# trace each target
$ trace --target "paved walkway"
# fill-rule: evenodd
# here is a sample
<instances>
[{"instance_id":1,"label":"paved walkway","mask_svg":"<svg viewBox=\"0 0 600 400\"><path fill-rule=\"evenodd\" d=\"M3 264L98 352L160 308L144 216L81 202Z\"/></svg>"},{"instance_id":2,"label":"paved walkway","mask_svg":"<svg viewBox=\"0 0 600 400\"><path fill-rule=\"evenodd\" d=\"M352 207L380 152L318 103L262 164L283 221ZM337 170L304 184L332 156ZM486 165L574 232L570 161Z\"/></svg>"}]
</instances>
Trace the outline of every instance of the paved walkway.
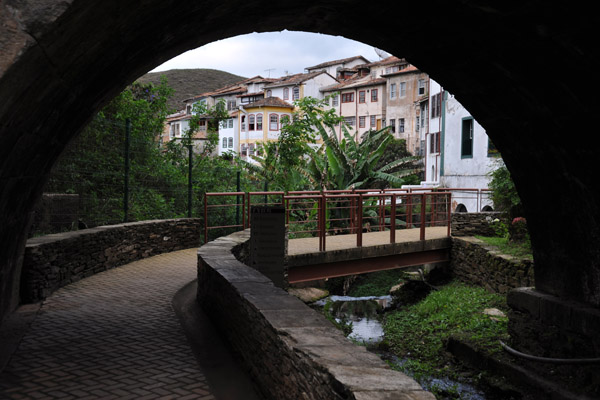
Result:
<instances>
[{"instance_id":1,"label":"paved walkway","mask_svg":"<svg viewBox=\"0 0 600 400\"><path fill-rule=\"evenodd\" d=\"M173 297L178 290L196 278L196 248L152 257L98 274L58 290L43 303L38 313L0 377L0 399L212 399L216 398L192 351L172 306Z\"/></svg>"}]
</instances>

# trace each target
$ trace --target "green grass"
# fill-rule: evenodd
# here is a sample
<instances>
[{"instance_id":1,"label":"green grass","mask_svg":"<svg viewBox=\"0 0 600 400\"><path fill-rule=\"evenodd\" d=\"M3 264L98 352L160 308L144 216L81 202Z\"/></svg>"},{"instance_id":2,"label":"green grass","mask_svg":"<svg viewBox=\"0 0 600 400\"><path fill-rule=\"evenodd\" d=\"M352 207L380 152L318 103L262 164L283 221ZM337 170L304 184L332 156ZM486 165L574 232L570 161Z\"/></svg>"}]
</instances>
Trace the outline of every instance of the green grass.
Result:
<instances>
[{"instance_id":1,"label":"green grass","mask_svg":"<svg viewBox=\"0 0 600 400\"><path fill-rule=\"evenodd\" d=\"M461 283L453 282L437 290L432 292L421 302L387 314L384 323L386 343L390 350L399 357L408 359L401 369L418 380L425 377L453 376L450 366L451 359L444 351L444 341L452 336L460 336L479 348L491 354L502 351L497 339L507 340L507 318L501 317L497 322L481 312L486 308L497 308L503 311L507 308L504 296L489 293L483 288L467 286Z\"/></svg>"},{"instance_id":2,"label":"green grass","mask_svg":"<svg viewBox=\"0 0 600 400\"><path fill-rule=\"evenodd\" d=\"M514 257L525 258L532 260L533 258L530 242L516 243L508 240L508 238L501 237L497 237L475 236L479 239L490 245L497 247L499 251L504 254L514 256Z\"/></svg>"}]
</instances>

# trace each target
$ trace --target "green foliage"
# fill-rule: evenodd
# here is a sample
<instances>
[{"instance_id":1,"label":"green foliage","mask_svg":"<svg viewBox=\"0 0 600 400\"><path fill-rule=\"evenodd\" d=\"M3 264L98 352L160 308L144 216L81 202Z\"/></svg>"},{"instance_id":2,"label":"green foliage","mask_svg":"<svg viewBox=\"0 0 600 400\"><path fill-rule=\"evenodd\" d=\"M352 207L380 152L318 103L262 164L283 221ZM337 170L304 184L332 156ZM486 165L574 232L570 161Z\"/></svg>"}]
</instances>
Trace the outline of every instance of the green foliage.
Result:
<instances>
[{"instance_id":1,"label":"green foliage","mask_svg":"<svg viewBox=\"0 0 600 400\"><path fill-rule=\"evenodd\" d=\"M378 168L376 166L386 151L388 146L394 139L388 128L366 132L358 144L349 133L346 126L342 124L343 137L338 141L333 125L321 124L317 126L320 135L325 144L317 150L311 150L309 162L301 170L311 183L314 189L346 190L350 189L371 188L375 187L376 182L383 182L380 186L390 186L399 187L406 182L406 177L416 174L420 171L418 164L419 158L410 156L394 160Z\"/></svg>"},{"instance_id":2,"label":"green foliage","mask_svg":"<svg viewBox=\"0 0 600 400\"><path fill-rule=\"evenodd\" d=\"M167 212L172 216L178 215L177 210L171 211L171 206L177 203L180 196L178 185L181 181L173 169L167 167L163 169L162 156L157 139L162 131L168 110L167 101L172 92L164 78L159 85L134 83L118 95L106 106L102 109L80 135L67 148L54 167L45 191L59 193L77 193L80 197L80 211L81 219L90 226L117 223L123 221L123 196L124 180L126 121L131 121L130 146L130 219L137 220L157 218Z\"/></svg>"},{"instance_id":3,"label":"green foliage","mask_svg":"<svg viewBox=\"0 0 600 400\"><path fill-rule=\"evenodd\" d=\"M513 182L509 170L500 158L497 168L490 172L491 182L490 180L489 187L491 190L491 196L494 206L497 211L503 211L508 213L512 217L522 215L522 211L521 201Z\"/></svg>"},{"instance_id":4,"label":"green foliage","mask_svg":"<svg viewBox=\"0 0 600 400\"><path fill-rule=\"evenodd\" d=\"M533 260L531 245L529 241L520 242L516 242L509 240L508 236L506 235L502 237L493 237L475 236L479 239L490 245L497 247L500 252L504 254L509 255L520 258L525 258L531 260Z\"/></svg>"},{"instance_id":5,"label":"green foliage","mask_svg":"<svg viewBox=\"0 0 600 400\"><path fill-rule=\"evenodd\" d=\"M491 318L482 312L487 308L497 308L505 311L507 307L503 296L487 292L484 288L468 286L464 284L453 282L436 291L431 292L425 299L418 303L388 314L384 322L384 329L387 342L393 352L401 358L408 357L412 360L405 365L405 371L415 375L420 373L424 376L440 376L448 362L444 349L444 341L453 335L466 338L477 347L491 353L502 351L497 339L507 340L507 318L503 317Z\"/></svg>"},{"instance_id":6,"label":"green foliage","mask_svg":"<svg viewBox=\"0 0 600 400\"><path fill-rule=\"evenodd\" d=\"M188 145L191 141L172 141L163 146L157 141L163 129L168 110L167 101L172 92L163 78L160 85L134 83L117 96L98 114L84 131L68 148L56 164L45 191L60 193L77 193L80 197L80 217L89 227L123 222L123 209L126 121L131 120L130 147L129 202L129 221L183 217L188 215L188 180L189 166ZM192 160L193 216L201 216L203 212L203 193L207 191L235 191L239 171L242 190L250 188L248 176L234 159L211 156L218 134L218 121L224 117L223 108L218 105L212 108L197 107L198 117L194 116L191 131L186 133L189 140L197 129L201 116L209 119L207 133L209 139L201 154L194 154ZM230 210L221 217L230 221L236 210Z\"/></svg>"}]
</instances>

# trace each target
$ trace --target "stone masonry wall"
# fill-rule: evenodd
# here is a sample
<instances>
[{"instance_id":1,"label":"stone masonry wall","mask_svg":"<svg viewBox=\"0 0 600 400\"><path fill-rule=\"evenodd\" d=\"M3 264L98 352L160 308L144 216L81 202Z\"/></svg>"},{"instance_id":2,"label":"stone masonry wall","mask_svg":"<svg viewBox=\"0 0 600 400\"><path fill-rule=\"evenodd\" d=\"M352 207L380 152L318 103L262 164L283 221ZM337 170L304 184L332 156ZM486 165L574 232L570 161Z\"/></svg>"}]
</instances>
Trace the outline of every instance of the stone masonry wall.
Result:
<instances>
[{"instance_id":1,"label":"stone masonry wall","mask_svg":"<svg viewBox=\"0 0 600 400\"><path fill-rule=\"evenodd\" d=\"M29 239L26 245L21 280L20 292L21 302L26 303L36 302L44 299L54 291L59 288L99 272L158 254L199 246L202 228L200 219L173 219L171 220L158 220L128 223L49 235Z\"/></svg>"},{"instance_id":2,"label":"stone masonry wall","mask_svg":"<svg viewBox=\"0 0 600 400\"><path fill-rule=\"evenodd\" d=\"M490 291L504 294L513 288L534 286L533 261L513 257L501 254L493 247L480 240L473 237L452 237L452 244L450 262L450 267L452 274L462 281L484 287Z\"/></svg>"},{"instance_id":3,"label":"stone masonry wall","mask_svg":"<svg viewBox=\"0 0 600 400\"><path fill-rule=\"evenodd\" d=\"M272 282L260 273L237 260L232 250L249 240L249 229L209 242L198 250L198 302L226 339L261 392L268 399L286 400L390 399L435 400L434 396L420 387L414 380L403 374L393 370L377 356L367 351L364 347L355 345L330 323L325 317L282 289L274 286Z\"/></svg>"},{"instance_id":4,"label":"stone masonry wall","mask_svg":"<svg viewBox=\"0 0 600 400\"><path fill-rule=\"evenodd\" d=\"M492 236L495 234L494 230L489 221L491 221L497 218L502 219L504 214L500 212L479 212L467 213L457 212L452 214L451 219L451 232L452 236L471 236L475 235Z\"/></svg>"}]
</instances>

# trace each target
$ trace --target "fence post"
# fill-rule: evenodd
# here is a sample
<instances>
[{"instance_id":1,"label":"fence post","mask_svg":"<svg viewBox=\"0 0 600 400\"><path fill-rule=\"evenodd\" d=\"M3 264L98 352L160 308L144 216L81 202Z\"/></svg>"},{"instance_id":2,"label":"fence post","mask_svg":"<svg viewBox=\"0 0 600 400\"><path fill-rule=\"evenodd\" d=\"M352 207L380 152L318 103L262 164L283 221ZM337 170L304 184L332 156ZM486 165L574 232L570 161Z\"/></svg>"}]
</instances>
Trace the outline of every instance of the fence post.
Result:
<instances>
[{"instance_id":1,"label":"fence post","mask_svg":"<svg viewBox=\"0 0 600 400\"><path fill-rule=\"evenodd\" d=\"M426 204L426 193L422 193L421 196L421 218L420 235L420 239L421 241L425 240L425 234Z\"/></svg>"},{"instance_id":2,"label":"fence post","mask_svg":"<svg viewBox=\"0 0 600 400\"><path fill-rule=\"evenodd\" d=\"M240 197L238 194L236 197L236 225L240 225ZM236 192L240 193L241 189L241 183L240 178L241 172L237 170L236 188Z\"/></svg>"},{"instance_id":3,"label":"fence post","mask_svg":"<svg viewBox=\"0 0 600 400\"><path fill-rule=\"evenodd\" d=\"M124 166L124 188L123 209L124 213L123 222L128 222L129 200L129 183L130 161L130 146L131 124L131 120L127 117L126 124L124 158L125 165Z\"/></svg>"},{"instance_id":4,"label":"fence post","mask_svg":"<svg viewBox=\"0 0 600 400\"><path fill-rule=\"evenodd\" d=\"M191 144L189 144L188 147L188 214L188 218L192 217L192 180L193 158L193 148Z\"/></svg>"},{"instance_id":5,"label":"fence post","mask_svg":"<svg viewBox=\"0 0 600 400\"><path fill-rule=\"evenodd\" d=\"M362 237L363 215L363 195L361 192L359 195L357 209L357 221L357 247L362 247Z\"/></svg>"},{"instance_id":6,"label":"fence post","mask_svg":"<svg viewBox=\"0 0 600 400\"><path fill-rule=\"evenodd\" d=\"M391 243L395 243L395 235L396 225L395 221L396 217L396 195L392 194L391 202L390 219L390 241Z\"/></svg>"},{"instance_id":7,"label":"fence post","mask_svg":"<svg viewBox=\"0 0 600 400\"><path fill-rule=\"evenodd\" d=\"M206 191L204 194L204 242L205 243L209 242L208 241L208 218L207 207L208 197Z\"/></svg>"}]
</instances>

